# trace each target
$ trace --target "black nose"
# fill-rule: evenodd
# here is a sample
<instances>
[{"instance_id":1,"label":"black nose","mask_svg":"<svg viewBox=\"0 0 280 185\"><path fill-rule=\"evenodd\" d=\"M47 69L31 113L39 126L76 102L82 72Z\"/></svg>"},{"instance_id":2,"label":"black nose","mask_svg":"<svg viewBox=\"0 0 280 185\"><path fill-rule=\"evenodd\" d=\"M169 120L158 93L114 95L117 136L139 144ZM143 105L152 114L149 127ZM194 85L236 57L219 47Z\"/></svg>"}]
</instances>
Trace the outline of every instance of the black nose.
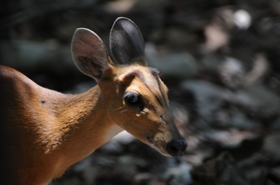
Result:
<instances>
[{"instance_id":1,"label":"black nose","mask_svg":"<svg viewBox=\"0 0 280 185\"><path fill-rule=\"evenodd\" d=\"M168 143L167 144L166 148L168 153L172 156L180 156L184 154L187 147L187 143L185 139L181 138L179 139L173 140Z\"/></svg>"}]
</instances>

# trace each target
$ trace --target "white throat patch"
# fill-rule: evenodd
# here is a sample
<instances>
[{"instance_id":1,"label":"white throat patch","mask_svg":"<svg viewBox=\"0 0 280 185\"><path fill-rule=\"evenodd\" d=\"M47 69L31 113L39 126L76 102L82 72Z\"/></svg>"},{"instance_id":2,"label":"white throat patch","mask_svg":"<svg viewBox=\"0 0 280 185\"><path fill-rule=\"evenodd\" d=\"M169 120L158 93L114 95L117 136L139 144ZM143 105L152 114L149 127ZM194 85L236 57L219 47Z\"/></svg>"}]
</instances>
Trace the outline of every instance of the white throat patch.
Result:
<instances>
[{"instance_id":1,"label":"white throat patch","mask_svg":"<svg viewBox=\"0 0 280 185\"><path fill-rule=\"evenodd\" d=\"M122 131L123 131L123 129L117 125L115 125L110 128L108 130L105 136L105 139L104 137L105 142L108 142L110 140L116 135Z\"/></svg>"}]
</instances>

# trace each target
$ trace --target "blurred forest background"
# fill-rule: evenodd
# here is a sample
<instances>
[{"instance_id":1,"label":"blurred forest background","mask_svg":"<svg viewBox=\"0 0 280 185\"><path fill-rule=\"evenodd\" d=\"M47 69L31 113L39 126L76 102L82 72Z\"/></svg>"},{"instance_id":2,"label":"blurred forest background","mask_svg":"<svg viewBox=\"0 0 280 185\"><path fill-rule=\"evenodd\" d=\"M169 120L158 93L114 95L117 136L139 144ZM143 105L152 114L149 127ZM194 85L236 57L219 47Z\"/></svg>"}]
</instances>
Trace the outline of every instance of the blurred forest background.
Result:
<instances>
[{"instance_id":1,"label":"blurred forest background","mask_svg":"<svg viewBox=\"0 0 280 185\"><path fill-rule=\"evenodd\" d=\"M157 67L162 73L162 78L170 90L170 98L173 114L177 125L189 144L186 157L166 158L126 133L121 134L87 158L67 170L63 177L54 181L51 185L198 185L273 185L280 184L280 23L280 0L274 0L35 0L0 0L0 63L16 68L42 86L66 93L79 93L93 86L95 82L77 70L71 58L70 47L71 38L76 28L85 27L97 33L107 45L109 32L114 20L120 16L128 17L138 25L146 41L146 56L150 66Z\"/></svg>"}]
</instances>

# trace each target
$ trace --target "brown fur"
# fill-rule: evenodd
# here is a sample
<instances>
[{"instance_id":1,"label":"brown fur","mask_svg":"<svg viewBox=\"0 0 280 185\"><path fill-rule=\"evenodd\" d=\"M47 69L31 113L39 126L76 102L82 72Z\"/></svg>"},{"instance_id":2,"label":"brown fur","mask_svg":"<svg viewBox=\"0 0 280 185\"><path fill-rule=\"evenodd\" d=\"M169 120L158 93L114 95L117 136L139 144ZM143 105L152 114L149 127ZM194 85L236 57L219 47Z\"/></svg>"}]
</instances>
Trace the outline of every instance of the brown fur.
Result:
<instances>
[{"instance_id":1,"label":"brown fur","mask_svg":"<svg viewBox=\"0 0 280 185\"><path fill-rule=\"evenodd\" d=\"M21 73L9 67L0 66L0 176L0 185L45 185L55 178L60 177L69 166L83 159L105 143L122 130L126 130L140 140L156 149L163 154L169 156L166 147L168 143L181 137L172 120L169 109L167 94L167 89L154 70L146 66L144 62L134 62L126 65L116 66L108 56L104 45L97 35L87 29L79 29L74 37L72 47L73 57L78 68L87 75L96 79L98 85L83 93L74 95L68 95L44 88L38 85ZM123 97L128 92L138 93L145 105L144 110L139 110L139 108L127 105ZM135 25L123 17L119 22L125 22L134 27ZM186 146L184 142L178 154L182 153Z\"/></svg>"},{"instance_id":2,"label":"brown fur","mask_svg":"<svg viewBox=\"0 0 280 185\"><path fill-rule=\"evenodd\" d=\"M168 107L162 107L154 95L159 96L163 101L167 101L167 87L160 81L163 90L157 89L157 81L150 72L150 68L136 65L117 68L116 66L112 74L114 80L110 81L108 76L104 81L99 82L99 86L96 86L84 93L76 95L66 95L39 86L19 72L8 67L0 66L0 119L1 155L1 173L5 177L0 179L1 184L22 184L31 185L46 184L52 179L61 176L67 167L87 156L100 146L107 142L109 138L104 138L109 128L116 124L123 128L142 141L156 148L165 155L168 155L165 149L166 143L174 137L179 137L179 133L175 128L173 124L165 123L159 118L161 114L168 122L170 118L168 111ZM140 113L133 109L129 109L124 103L122 97L126 91L138 92L142 96L147 106L144 111ZM130 82L123 82L124 75L127 76L134 72L136 75ZM137 76L137 72L145 78L145 83ZM146 138L153 138L154 144L150 143ZM148 83L151 89L147 88ZM164 97L160 95L164 93Z\"/></svg>"}]
</instances>

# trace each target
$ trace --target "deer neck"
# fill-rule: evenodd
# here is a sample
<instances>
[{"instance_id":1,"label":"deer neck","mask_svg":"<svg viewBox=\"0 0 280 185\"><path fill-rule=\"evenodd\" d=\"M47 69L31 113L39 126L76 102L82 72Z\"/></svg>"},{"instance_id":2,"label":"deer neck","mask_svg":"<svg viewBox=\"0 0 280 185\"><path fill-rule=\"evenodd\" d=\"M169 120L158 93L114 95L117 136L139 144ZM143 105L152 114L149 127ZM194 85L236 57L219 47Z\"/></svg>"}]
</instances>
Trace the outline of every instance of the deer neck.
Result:
<instances>
[{"instance_id":1,"label":"deer neck","mask_svg":"<svg viewBox=\"0 0 280 185\"><path fill-rule=\"evenodd\" d=\"M104 104L103 97L99 86L98 85L94 87L83 93L75 95L63 95L61 101L56 101L61 103L53 106L59 108L54 113L57 121L53 123L51 128L52 132L48 137L51 141L47 149L51 151L57 150L65 153L65 156L68 156L70 163L74 163L79 160L85 157L104 144L110 140L114 136L123 130L113 122L108 116L106 112L106 104Z\"/></svg>"}]
</instances>

